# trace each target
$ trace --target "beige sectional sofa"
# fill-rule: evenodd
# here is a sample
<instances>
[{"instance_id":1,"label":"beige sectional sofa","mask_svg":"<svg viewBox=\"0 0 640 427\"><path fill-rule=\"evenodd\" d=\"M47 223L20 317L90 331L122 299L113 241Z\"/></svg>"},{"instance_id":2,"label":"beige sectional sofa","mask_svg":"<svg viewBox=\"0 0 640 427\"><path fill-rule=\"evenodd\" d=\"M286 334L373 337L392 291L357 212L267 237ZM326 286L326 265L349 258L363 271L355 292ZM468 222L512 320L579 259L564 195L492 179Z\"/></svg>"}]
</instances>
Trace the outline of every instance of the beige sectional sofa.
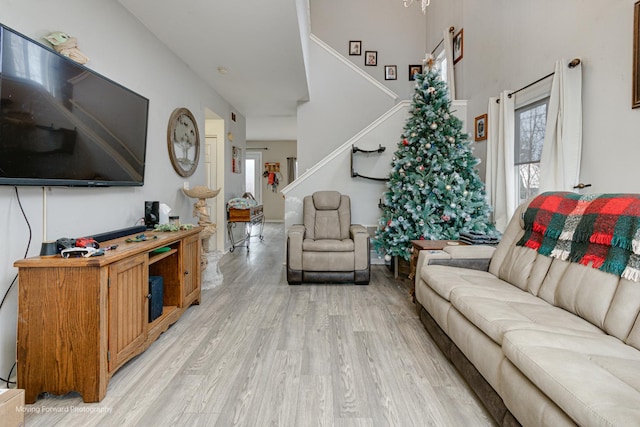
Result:
<instances>
[{"instance_id":1,"label":"beige sectional sofa","mask_svg":"<svg viewBox=\"0 0 640 427\"><path fill-rule=\"evenodd\" d=\"M533 426L640 426L640 284L588 266L543 256L533 249L515 245L524 233L523 215L527 204L519 206L498 247L478 246L451 246L442 251L422 251L419 256L415 282L415 296L422 321L443 352L460 371L499 424Z\"/></svg>"}]
</instances>

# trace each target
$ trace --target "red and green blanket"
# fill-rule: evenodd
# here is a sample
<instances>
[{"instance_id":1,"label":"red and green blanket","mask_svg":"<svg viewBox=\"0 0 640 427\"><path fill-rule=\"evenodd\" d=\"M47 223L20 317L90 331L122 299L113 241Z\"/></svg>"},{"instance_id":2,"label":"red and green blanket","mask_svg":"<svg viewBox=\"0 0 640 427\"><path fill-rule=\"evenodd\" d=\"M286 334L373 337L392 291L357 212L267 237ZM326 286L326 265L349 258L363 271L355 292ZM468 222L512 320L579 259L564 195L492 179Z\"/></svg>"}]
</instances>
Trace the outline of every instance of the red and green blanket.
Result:
<instances>
[{"instance_id":1,"label":"red and green blanket","mask_svg":"<svg viewBox=\"0 0 640 427\"><path fill-rule=\"evenodd\" d=\"M533 199L524 214L525 235L516 244L537 250L542 255L587 265L636 282L640 281L640 194L606 194L584 195L567 192L546 192Z\"/></svg>"}]
</instances>

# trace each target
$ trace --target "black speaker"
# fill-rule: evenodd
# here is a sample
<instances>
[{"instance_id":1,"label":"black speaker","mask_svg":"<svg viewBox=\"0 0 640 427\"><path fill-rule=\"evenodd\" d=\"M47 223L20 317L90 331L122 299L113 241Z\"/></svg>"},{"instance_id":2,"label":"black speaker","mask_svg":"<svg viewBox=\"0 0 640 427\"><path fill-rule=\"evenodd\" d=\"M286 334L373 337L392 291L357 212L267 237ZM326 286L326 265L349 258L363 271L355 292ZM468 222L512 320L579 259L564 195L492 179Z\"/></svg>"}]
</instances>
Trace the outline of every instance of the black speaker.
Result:
<instances>
[{"instance_id":1,"label":"black speaker","mask_svg":"<svg viewBox=\"0 0 640 427\"><path fill-rule=\"evenodd\" d=\"M153 229L155 225L159 224L159 201L145 201L145 224L148 229Z\"/></svg>"}]
</instances>

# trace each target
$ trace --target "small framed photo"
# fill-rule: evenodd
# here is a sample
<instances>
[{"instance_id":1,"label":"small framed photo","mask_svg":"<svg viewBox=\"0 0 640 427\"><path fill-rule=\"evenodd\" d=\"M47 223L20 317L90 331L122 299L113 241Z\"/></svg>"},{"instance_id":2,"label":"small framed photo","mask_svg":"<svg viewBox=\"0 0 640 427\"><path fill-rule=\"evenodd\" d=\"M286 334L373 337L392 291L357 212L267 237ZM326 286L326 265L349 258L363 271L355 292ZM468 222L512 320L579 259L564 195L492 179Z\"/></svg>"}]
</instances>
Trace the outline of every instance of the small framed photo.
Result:
<instances>
[{"instance_id":1,"label":"small framed photo","mask_svg":"<svg viewBox=\"0 0 640 427\"><path fill-rule=\"evenodd\" d=\"M413 81L415 80L416 74L421 74L423 70L423 69L422 65L409 65L409 81Z\"/></svg>"},{"instance_id":2,"label":"small framed photo","mask_svg":"<svg viewBox=\"0 0 640 427\"><path fill-rule=\"evenodd\" d=\"M475 118L475 141L482 141L487 139L488 114L484 114Z\"/></svg>"},{"instance_id":3,"label":"small framed photo","mask_svg":"<svg viewBox=\"0 0 640 427\"><path fill-rule=\"evenodd\" d=\"M395 65L385 65L385 80L397 80L397 66Z\"/></svg>"},{"instance_id":4,"label":"small framed photo","mask_svg":"<svg viewBox=\"0 0 640 427\"><path fill-rule=\"evenodd\" d=\"M368 66L377 66L377 51L365 51L365 65Z\"/></svg>"},{"instance_id":5,"label":"small framed photo","mask_svg":"<svg viewBox=\"0 0 640 427\"><path fill-rule=\"evenodd\" d=\"M455 64L463 58L463 29L461 29L453 38L453 63Z\"/></svg>"},{"instance_id":6,"label":"small framed photo","mask_svg":"<svg viewBox=\"0 0 640 427\"><path fill-rule=\"evenodd\" d=\"M350 41L349 44L349 55L352 56L360 56L361 54L361 41Z\"/></svg>"},{"instance_id":7,"label":"small framed photo","mask_svg":"<svg viewBox=\"0 0 640 427\"><path fill-rule=\"evenodd\" d=\"M640 108L640 1L635 3L634 10L634 20L633 43L633 73L632 78L633 82L632 95L632 108Z\"/></svg>"}]
</instances>

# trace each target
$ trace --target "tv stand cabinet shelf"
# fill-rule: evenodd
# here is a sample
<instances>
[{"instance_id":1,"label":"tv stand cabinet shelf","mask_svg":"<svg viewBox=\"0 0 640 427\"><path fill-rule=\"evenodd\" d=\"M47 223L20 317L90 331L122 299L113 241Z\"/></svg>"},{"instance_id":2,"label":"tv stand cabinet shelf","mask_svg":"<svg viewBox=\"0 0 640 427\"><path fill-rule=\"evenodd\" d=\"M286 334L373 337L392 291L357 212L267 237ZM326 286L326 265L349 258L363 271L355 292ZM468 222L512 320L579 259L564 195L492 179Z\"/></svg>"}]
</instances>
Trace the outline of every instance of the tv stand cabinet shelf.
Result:
<instances>
[{"instance_id":1,"label":"tv stand cabinet shelf","mask_svg":"<svg viewBox=\"0 0 640 427\"><path fill-rule=\"evenodd\" d=\"M190 230L174 232L147 232L158 238L141 242L124 242L128 236L104 242L103 246L118 244L117 250L107 251L104 256L89 258L34 257L14 262L19 274L17 358L18 387L25 389L25 403L34 403L42 392L60 395L73 391L79 392L85 402L98 402L105 397L108 383L112 375L130 359L146 350L169 326L176 322L188 307L200 302L201 269L200 264L201 226ZM149 323L149 275L163 277L163 311L160 317ZM162 252L156 252L160 248L170 248Z\"/></svg>"}]
</instances>

